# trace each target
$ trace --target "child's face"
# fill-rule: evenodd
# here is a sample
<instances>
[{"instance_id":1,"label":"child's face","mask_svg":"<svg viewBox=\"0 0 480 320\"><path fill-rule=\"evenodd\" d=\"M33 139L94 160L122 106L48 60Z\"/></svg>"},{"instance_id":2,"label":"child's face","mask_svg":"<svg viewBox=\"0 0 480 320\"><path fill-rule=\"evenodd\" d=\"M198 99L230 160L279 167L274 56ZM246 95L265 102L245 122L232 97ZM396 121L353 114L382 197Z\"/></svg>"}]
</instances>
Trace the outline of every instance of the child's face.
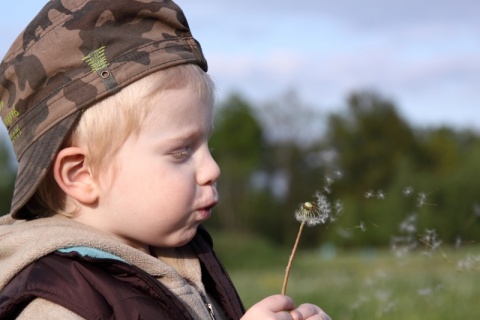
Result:
<instances>
[{"instance_id":1,"label":"child's face","mask_svg":"<svg viewBox=\"0 0 480 320\"><path fill-rule=\"evenodd\" d=\"M213 107L209 104L202 102L191 89L184 88L163 92L155 107L154 112L138 135L134 135L127 139L112 163L114 169L111 177L106 178L102 188L97 209L98 219L94 226L118 237L124 242L141 250L148 250L148 245L164 247L174 247L184 245L194 237L198 225L208 219L218 199L215 184L220 175L219 167L210 154L208 142L212 129Z\"/></svg>"}]
</instances>

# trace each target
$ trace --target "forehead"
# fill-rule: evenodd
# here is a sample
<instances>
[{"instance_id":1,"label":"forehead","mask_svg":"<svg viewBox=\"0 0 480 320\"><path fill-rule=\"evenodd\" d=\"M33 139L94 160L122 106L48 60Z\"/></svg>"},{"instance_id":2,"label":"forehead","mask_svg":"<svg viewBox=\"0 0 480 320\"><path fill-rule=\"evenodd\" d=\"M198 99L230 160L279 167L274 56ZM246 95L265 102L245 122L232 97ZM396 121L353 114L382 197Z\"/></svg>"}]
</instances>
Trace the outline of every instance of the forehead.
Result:
<instances>
[{"instance_id":1,"label":"forehead","mask_svg":"<svg viewBox=\"0 0 480 320\"><path fill-rule=\"evenodd\" d=\"M134 95L137 94L148 99L161 100L164 93L169 94L172 90L185 91L189 91L189 93L196 95L197 99L204 103L213 105L215 98L215 91L213 82L209 76L196 66L190 65L178 66L159 71L144 78L131 85L131 89Z\"/></svg>"},{"instance_id":2,"label":"forehead","mask_svg":"<svg viewBox=\"0 0 480 320\"><path fill-rule=\"evenodd\" d=\"M188 85L180 88L166 90L155 92L151 95L150 103L150 114L148 118L149 122L162 123L166 125L173 123L179 124L187 122L201 122L208 123L213 122L213 101L198 92Z\"/></svg>"}]
</instances>

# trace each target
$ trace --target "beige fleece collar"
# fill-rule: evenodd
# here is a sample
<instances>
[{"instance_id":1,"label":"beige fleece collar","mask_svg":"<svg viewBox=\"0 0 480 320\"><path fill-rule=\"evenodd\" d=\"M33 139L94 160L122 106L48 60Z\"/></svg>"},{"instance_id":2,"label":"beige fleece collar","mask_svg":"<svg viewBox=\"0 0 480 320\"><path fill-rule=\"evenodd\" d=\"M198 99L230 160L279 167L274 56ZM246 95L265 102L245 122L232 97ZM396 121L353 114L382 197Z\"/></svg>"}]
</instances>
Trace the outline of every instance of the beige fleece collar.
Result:
<instances>
[{"instance_id":1,"label":"beige fleece collar","mask_svg":"<svg viewBox=\"0 0 480 320\"><path fill-rule=\"evenodd\" d=\"M181 299L195 318L205 319L209 317L208 312L205 307L203 299L205 293L201 279L201 271L198 261L192 252L180 253L182 251L175 250L175 258L170 254L163 258L161 254L167 254L160 249L153 250L161 259L151 256L120 242L115 238L98 230L63 216L58 216L28 221L13 219L8 215L0 218L0 269L2 273L0 280L0 290L21 270L29 264L45 255L62 248L79 246L95 248L115 255L144 270L159 280ZM178 259L181 253L183 259Z\"/></svg>"}]
</instances>

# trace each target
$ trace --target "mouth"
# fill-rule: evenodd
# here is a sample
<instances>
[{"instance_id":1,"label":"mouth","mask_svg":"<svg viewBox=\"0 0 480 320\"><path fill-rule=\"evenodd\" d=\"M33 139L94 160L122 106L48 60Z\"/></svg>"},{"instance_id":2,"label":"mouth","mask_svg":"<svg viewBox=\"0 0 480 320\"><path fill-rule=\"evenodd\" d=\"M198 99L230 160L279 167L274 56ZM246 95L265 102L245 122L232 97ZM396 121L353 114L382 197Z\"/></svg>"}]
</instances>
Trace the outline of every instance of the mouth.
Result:
<instances>
[{"instance_id":1,"label":"mouth","mask_svg":"<svg viewBox=\"0 0 480 320\"><path fill-rule=\"evenodd\" d=\"M217 205L218 201L216 200L201 208L200 208L196 210L200 213L201 217L202 220L206 220L211 217L213 207L214 207Z\"/></svg>"}]
</instances>

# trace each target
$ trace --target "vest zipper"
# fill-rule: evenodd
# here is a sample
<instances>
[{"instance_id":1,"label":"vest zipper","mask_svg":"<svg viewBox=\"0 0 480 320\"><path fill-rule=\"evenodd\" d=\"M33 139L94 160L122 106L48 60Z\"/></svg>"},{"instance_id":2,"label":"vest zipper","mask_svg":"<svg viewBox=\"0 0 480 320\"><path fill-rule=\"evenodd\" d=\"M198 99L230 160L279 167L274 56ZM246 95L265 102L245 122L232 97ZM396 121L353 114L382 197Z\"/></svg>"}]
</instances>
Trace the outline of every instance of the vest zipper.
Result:
<instances>
[{"instance_id":1,"label":"vest zipper","mask_svg":"<svg viewBox=\"0 0 480 320\"><path fill-rule=\"evenodd\" d=\"M209 303L207 303L205 304L209 312L211 319L214 320L216 319L215 316L212 305Z\"/></svg>"}]
</instances>

